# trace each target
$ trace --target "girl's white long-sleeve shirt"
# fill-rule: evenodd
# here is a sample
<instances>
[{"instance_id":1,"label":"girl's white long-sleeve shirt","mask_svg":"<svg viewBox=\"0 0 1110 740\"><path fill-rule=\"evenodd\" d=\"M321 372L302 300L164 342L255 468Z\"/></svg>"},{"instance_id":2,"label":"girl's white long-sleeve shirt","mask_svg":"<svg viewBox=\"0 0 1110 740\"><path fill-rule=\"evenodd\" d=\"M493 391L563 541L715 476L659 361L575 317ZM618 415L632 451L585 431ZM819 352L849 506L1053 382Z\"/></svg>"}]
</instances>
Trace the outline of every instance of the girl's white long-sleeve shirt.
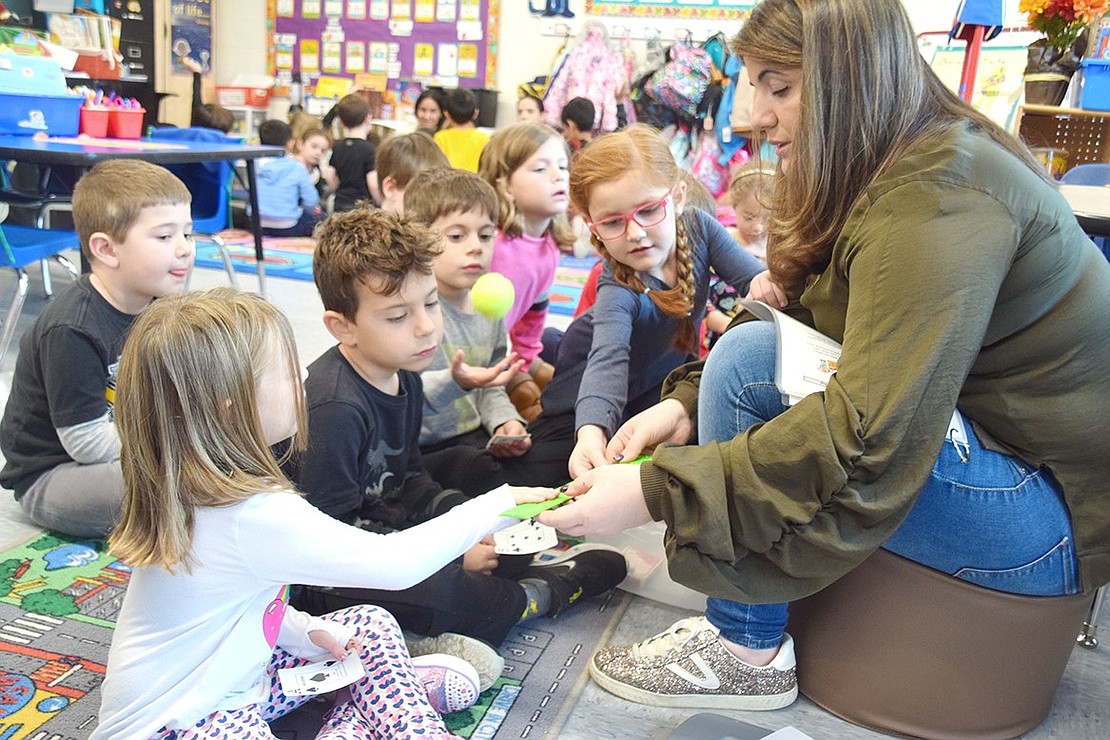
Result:
<instances>
[{"instance_id":1,"label":"girl's white long-sleeve shirt","mask_svg":"<svg viewBox=\"0 0 1110 740\"><path fill-rule=\"evenodd\" d=\"M260 493L234 506L197 508L192 551L195 561L191 571L172 574L160 567L134 569L111 645L98 725L91 740L147 738L163 727L186 728L218 709L235 709L268 699L266 669L275 645L297 656L316 660L327 656L308 640L309 630L327 629L343 644L352 636L341 627L294 610L279 599L289 583L400 590L420 582L490 533L519 521L498 516L516 502L506 486L459 505L443 516L403 531L382 536L351 527L320 512L295 493L281 490Z\"/></svg>"}]
</instances>

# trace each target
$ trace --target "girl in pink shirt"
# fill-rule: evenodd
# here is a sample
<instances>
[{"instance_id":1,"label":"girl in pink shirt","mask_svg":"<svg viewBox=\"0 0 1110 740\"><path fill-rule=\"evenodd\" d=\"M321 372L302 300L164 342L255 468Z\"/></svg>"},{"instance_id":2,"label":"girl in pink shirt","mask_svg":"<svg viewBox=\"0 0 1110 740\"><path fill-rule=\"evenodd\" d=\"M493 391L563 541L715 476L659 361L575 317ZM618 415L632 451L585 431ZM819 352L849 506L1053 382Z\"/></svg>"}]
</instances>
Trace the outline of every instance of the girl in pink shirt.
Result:
<instances>
[{"instance_id":1,"label":"girl in pink shirt","mask_svg":"<svg viewBox=\"0 0 1110 740\"><path fill-rule=\"evenodd\" d=\"M507 387L524 419L529 420L539 414L539 389L532 377L550 377L551 367L537 358L542 347L541 337L547 314L547 298L553 283L560 249L569 249L576 239L567 221L569 152L561 135L545 124L523 123L510 126L494 134L481 157L478 173L496 189L500 204L499 225L490 269L507 277L515 287L515 300L505 319L514 352L525 361L523 371Z\"/></svg>"}]
</instances>

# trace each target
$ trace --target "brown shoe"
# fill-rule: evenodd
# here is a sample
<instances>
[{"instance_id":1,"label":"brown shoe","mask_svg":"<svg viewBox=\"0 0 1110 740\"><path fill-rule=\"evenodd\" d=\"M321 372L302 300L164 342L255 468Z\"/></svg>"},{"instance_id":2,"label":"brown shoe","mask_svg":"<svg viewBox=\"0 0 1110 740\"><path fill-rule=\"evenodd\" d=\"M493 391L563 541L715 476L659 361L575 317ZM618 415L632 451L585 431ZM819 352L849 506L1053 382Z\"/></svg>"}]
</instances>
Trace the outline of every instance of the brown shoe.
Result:
<instances>
[{"instance_id":1,"label":"brown shoe","mask_svg":"<svg viewBox=\"0 0 1110 740\"><path fill-rule=\"evenodd\" d=\"M535 381L530 378L526 379L516 384L508 393L517 410L526 422L530 422L539 416L542 411L541 398L541 390Z\"/></svg>"}]
</instances>

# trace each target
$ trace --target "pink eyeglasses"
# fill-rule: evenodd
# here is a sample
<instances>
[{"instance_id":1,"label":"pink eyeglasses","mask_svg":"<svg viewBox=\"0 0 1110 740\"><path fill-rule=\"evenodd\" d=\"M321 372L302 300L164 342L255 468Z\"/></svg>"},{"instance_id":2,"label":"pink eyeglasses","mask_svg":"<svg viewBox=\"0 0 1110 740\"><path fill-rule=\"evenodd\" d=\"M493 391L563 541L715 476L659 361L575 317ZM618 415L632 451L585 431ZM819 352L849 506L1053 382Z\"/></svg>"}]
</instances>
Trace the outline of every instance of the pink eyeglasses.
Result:
<instances>
[{"instance_id":1,"label":"pink eyeglasses","mask_svg":"<svg viewBox=\"0 0 1110 740\"><path fill-rule=\"evenodd\" d=\"M632 212L622 215L613 216L597 222L587 222L588 229L601 240L613 240L621 238L627 234L629 221L635 221L641 228L649 228L662 222L667 216L667 203L674 194L674 187L660 200L641 205Z\"/></svg>"}]
</instances>

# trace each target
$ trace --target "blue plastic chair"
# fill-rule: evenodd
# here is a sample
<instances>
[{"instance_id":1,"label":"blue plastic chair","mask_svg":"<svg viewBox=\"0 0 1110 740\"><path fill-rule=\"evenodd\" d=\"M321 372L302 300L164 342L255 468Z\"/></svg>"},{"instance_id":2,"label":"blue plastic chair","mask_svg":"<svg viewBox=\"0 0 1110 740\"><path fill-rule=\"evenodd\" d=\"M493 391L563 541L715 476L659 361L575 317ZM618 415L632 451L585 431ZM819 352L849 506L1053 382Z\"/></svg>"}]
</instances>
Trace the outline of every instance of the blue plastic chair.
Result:
<instances>
[{"instance_id":1,"label":"blue plastic chair","mask_svg":"<svg viewBox=\"0 0 1110 740\"><path fill-rule=\"evenodd\" d=\"M79 248L79 240L76 232L6 224L0 224L0 266L15 269L18 279L16 290L6 316L0 338L0 362L2 362L11 342L25 301L28 285L28 278L25 267L42 261L44 277L47 273L47 258L54 257L76 278L79 274L78 267L59 253L65 250Z\"/></svg>"},{"instance_id":2,"label":"blue plastic chair","mask_svg":"<svg viewBox=\"0 0 1110 740\"><path fill-rule=\"evenodd\" d=\"M192 196L191 211L194 235L212 242L217 247L232 286L238 287L237 281L229 250L217 233L231 226L230 201L231 186L234 175L233 162L217 161L187 164L164 165L185 184ZM231 137L213 129L198 127L183 128L158 128L151 131L150 138L154 140L171 141L193 141L242 144L242 140L237 137Z\"/></svg>"},{"instance_id":3,"label":"blue plastic chair","mask_svg":"<svg viewBox=\"0 0 1110 740\"><path fill-rule=\"evenodd\" d=\"M1058 181L1062 184L1071 185L1104 187L1110 184L1110 163L1087 163L1077 165L1066 171ZM1110 238L1099 236L1091 236L1106 257L1110 260ZM1110 190L1106 195L1110 198Z\"/></svg>"}]
</instances>

